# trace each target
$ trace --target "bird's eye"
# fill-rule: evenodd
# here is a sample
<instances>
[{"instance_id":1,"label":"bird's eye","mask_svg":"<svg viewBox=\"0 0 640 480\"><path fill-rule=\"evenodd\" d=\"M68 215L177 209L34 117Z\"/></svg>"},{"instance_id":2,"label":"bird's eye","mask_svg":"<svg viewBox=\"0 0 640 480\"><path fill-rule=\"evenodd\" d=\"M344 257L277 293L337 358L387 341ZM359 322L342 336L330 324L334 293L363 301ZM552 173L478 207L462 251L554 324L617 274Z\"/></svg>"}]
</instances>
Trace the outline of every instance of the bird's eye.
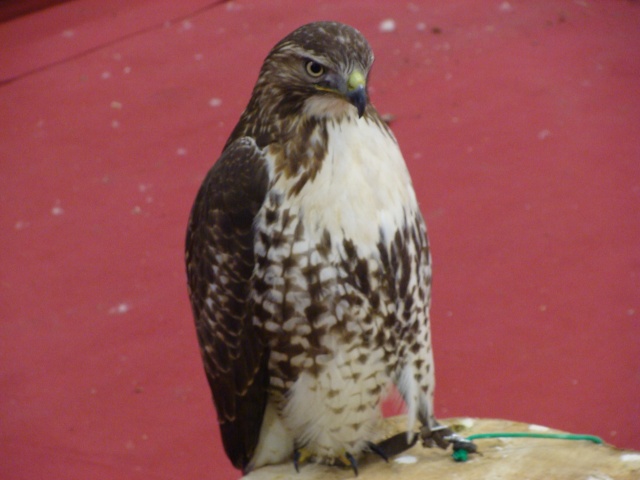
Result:
<instances>
[{"instance_id":1,"label":"bird's eye","mask_svg":"<svg viewBox=\"0 0 640 480\"><path fill-rule=\"evenodd\" d=\"M323 74L325 70L323 66L319 63L314 61L308 61L306 64L306 70L309 75L313 77L318 77L322 75Z\"/></svg>"}]
</instances>

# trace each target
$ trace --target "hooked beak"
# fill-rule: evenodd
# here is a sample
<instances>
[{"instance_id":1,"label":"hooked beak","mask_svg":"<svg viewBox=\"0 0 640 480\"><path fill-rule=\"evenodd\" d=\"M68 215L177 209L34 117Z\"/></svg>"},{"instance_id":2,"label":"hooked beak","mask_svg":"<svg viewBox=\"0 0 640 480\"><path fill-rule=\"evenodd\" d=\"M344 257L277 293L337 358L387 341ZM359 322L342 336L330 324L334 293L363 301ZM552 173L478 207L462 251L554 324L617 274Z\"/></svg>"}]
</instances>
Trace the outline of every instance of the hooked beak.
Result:
<instances>
[{"instance_id":1,"label":"hooked beak","mask_svg":"<svg viewBox=\"0 0 640 480\"><path fill-rule=\"evenodd\" d=\"M355 106L358 112L358 116L361 117L364 113L367 103L366 80L363 74L358 70L354 70L350 75L347 82L347 93L346 95L350 103Z\"/></svg>"}]
</instances>

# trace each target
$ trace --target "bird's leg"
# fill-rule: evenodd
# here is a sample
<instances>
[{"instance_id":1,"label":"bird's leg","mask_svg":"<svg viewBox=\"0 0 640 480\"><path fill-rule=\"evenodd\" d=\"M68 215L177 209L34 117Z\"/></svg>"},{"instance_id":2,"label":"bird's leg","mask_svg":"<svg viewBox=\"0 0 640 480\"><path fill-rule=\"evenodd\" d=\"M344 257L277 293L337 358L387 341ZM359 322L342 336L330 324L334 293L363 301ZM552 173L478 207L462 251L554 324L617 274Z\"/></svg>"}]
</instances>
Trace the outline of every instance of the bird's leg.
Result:
<instances>
[{"instance_id":1,"label":"bird's leg","mask_svg":"<svg viewBox=\"0 0 640 480\"><path fill-rule=\"evenodd\" d=\"M477 453L477 448L474 443L455 433L448 427L441 425L430 427L427 423L421 428L419 436L422 440L422 446L432 448L434 444L443 449L447 449L449 445L453 446L454 450L464 450L470 453Z\"/></svg>"}]
</instances>

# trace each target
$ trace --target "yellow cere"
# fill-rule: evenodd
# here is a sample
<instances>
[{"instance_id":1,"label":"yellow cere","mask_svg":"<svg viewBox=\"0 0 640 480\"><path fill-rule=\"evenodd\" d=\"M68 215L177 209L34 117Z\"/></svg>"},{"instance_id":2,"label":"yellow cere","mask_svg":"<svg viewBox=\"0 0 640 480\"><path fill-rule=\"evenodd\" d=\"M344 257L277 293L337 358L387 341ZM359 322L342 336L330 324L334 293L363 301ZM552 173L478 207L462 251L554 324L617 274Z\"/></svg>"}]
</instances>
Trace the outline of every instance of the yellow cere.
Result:
<instances>
[{"instance_id":1,"label":"yellow cere","mask_svg":"<svg viewBox=\"0 0 640 480\"><path fill-rule=\"evenodd\" d=\"M358 70L354 70L350 75L348 79L348 90L351 91L356 89L365 85L365 78L362 72Z\"/></svg>"}]
</instances>

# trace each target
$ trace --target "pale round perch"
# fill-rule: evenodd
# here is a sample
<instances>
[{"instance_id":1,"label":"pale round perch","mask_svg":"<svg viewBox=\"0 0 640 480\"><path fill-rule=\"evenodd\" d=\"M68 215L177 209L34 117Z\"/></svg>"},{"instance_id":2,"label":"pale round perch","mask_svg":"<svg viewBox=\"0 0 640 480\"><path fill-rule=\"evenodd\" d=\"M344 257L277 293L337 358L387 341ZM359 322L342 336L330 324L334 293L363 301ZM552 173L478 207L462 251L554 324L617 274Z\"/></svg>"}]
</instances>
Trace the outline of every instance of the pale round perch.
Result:
<instances>
[{"instance_id":1,"label":"pale round perch","mask_svg":"<svg viewBox=\"0 0 640 480\"><path fill-rule=\"evenodd\" d=\"M441 480L446 477L460 480L513 479L544 480L552 479L575 480L640 480L640 452L621 450L607 444L598 444L584 440L568 440L529 438L493 438L474 440L482 455L471 455L467 462L456 462L452 459L451 450L427 449L418 444L403 454L392 458L388 464L373 455L367 455L359 463L359 479L372 480L400 479ZM298 480L353 479L355 474L349 469L311 464L303 465L299 474L295 472L293 462L282 465L263 467L245 476L244 480ZM479 419L448 419L440 422L451 427L461 435L466 436L482 433L505 432L549 433L563 433L545 427L503 420ZM406 425L406 418L401 416L385 420L385 426L390 435L403 431Z\"/></svg>"}]
</instances>

